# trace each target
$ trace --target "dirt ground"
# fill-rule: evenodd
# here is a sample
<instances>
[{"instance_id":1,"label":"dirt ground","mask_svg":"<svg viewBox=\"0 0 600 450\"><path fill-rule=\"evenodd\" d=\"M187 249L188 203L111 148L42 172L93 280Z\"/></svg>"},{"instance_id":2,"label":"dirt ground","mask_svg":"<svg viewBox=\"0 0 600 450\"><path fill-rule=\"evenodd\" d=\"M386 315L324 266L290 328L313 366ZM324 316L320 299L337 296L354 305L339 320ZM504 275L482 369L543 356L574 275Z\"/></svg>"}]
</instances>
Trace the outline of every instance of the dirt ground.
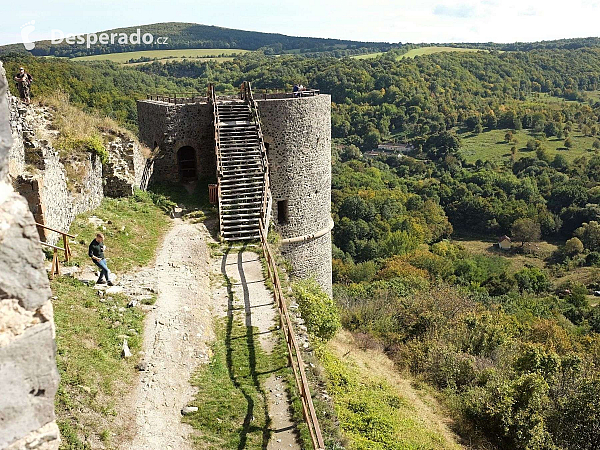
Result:
<instances>
[{"instance_id":1,"label":"dirt ground","mask_svg":"<svg viewBox=\"0 0 600 450\"><path fill-rule=\"evenodd\" d=\"M140 449L192 449L189 436L193 428L181 422L181 411L193 397L195 393L189 382L193 372L199 364L207 362L210 356L209 343L214 338L212 328L212 310L226 308L226 299L219 305L220 298L211 296L209 275L211 262L206 242L210 237L203 224L193 224L176 218L174 225L166 236L157 256L154 270L144 272L151 277L155 277L158 295L155 306L146 317L142 360L139 381L132 391L131 406L135 411L135 421L130 442L124 443L119 448Z\"/></svg>"}]
</instances>

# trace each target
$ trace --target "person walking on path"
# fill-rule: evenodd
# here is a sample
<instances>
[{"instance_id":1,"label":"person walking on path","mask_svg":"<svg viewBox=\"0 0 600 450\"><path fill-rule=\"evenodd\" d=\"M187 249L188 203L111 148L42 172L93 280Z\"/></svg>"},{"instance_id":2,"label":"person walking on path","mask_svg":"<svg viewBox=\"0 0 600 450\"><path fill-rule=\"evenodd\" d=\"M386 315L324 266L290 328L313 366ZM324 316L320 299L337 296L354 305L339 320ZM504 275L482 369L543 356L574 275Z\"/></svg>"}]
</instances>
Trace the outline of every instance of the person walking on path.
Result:
<instances>
[{"instance_id":1,"label":"person walking on path","mask_svg":"<svg viewBox=\"0 0 600 450\"><path fill-rule=\"evenodd\" d=\"M103 284L107 283L110 287L114 284L109 279L110 274L104 254L106 248L104 244L104 236L102 233L98 233L95 238L90 244L88 254L93 261L100 269L100 274L96 284Z\"/></svg>"},{"instance_id":2,"label":"person walking on path","mask_svg":"<svg viewBox=\"0 0 600 450\"><path fill-rule=\"evenodd\" d=\"M24 67L20 67L19 72L13 79L17 82L17 86L20 96L21 100L23 100L28 106L30 103L30 86L33 81L33 77L29 73L25 72Z\"/></svg>"}]
</instances>

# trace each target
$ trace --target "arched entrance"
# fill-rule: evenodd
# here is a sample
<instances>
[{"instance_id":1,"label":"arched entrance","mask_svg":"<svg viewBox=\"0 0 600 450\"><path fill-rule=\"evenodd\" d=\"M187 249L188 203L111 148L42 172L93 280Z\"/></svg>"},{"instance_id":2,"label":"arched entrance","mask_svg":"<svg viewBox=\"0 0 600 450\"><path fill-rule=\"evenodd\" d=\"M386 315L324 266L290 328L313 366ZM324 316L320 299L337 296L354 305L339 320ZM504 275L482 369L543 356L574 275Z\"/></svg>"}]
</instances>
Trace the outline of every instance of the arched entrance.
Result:
<instances>
[{"instance_id":1,"label":"arched entrance","mask_svg":"<svg viewBox=\"0 0 600 450\"><path fill-rule=\"evenodd\" d=\"M194 148L190 146L183 146L178 150L177 155L179 171L181 181L188 181L197 179L196 158L196 152Z\"/></svg>"}]
</instances>

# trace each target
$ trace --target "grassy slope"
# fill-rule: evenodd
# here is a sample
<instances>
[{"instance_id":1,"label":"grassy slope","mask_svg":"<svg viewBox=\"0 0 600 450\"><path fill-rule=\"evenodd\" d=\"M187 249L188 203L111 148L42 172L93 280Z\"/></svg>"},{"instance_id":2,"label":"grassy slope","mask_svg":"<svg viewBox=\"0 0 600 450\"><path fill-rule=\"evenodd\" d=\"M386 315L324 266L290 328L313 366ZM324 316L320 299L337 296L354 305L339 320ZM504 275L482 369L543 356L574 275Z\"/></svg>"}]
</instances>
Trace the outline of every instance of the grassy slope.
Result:
<instances>
[{"instance_id":1,"label":"grassy slope","mask_svg":"<svg viewBox=\"0 0 600 450\"><path fill-rule=\"evenodd\" d=\"M233 49L172 49L170 50L153 50L95 55L73 58L73 60L80 61L90 61L107 60L119 63L126 63L131 59L137 59L143 57L162 59L171 58L176 58L180 59L187 58L191 58L224 59L219 55L233 55L247 53L247 50Z\"/></svg>"},{"instance_id":2,"label":"grassy slope","mask_svg":"<svg viewBox=\"0 0 600 450\"><path fill-rule=\"evenodd\" d=\"M56 299L54 303L56 328L57 360L61 378L58 394L56 398L57 418L63 440L62 448L88 448L89 442L98 447L101 442L110 447L110 441L115 434L121 434L126 426L127 411L120 411L120 401L129 390L134 377L135 355L140 348L144 314L137 308L126 308L127 298L121 295L113 295L101 300L94 289L70 277L60 277L52 281L51 286ZM120 271L147 264L151 261L162 236L169 226L169 219L147 193L139 193L135 197L120 199L105 199L100 207L77 218L70 231L78 234L84 244L73 245L74 263L88 264L87 246L97 229L86 220L92 214L112 222L103 231L111 248L111 264L113 269ZM121 344L126 337L134 357L127 360L121 359ZM162 200L154 195L154 201Z\"/></svg>"},{"instance_id":3,"label":"grassy slope","mask_svg":"<svg viewBox=\"0 0 600 450\"><path fill-rule=\"evenodd\" d=\"M462 448L457 443L457 438L447 427L448 420L435 400L427 394L412 387L410 381L399 374L390 360L380 350L364 350L359 348L350 333L342 331L319 352L328 380L328 391L332 396L341 427L349 442L348 449L355 450L454 449Z\"/></svg>"},{"instance_id":4,"label":"grassy slope","mask_svg":"<svg viewBox=\"0 0 600 450\"><path fill-rule=\"evenodd\" d=\"M419 56L442 52L474 52L479 51L479 49L467 48L455 47L433 46L428 47L421 47L410 50L403 54L398 57L399 59L406 58L414 58L415 56ZM352 58L359 59L369 59L378 57L384 54L384 52L377 52L360 55L352 56Z\"/></svg>"},{"instance_id":5,"label":"grassy slope","mask_svg":"<svg viewBox=\"0 0 600 450\"><path fill-rule=\"evenodd\" d=\"M199 408L198 412L186 417L186 421L192 425L198 432L194 439L201 448L235 449L242 448L263 448L270 436L270 422L267 409L267 397L263 386L267 378L273 374L287 376L287 362L283 346L279 346L270 356L262 350L254 327L249 328L245 326L240 318L232 316L217 323L217 335L210 364L201 367L192 380L192 384L198 388L198 394L191 404Z\"/></svg>"},{"instance_id":6,"label":"grassy slope","mask_svg":"<svg viewBox=\"0 0 600 450\"><path fill-rule=\"evenodd\" d=\"M100 208L77 217L71 226L70 232L78 236L78 246L76 247L74 261L77 265L91 264L87 254L87 247L98 231L102 232L105 236L105 242L107 247L106 256L112 271L119 272L126 271L146 265L152 261L155 252L170 222L163 210L153 203L151 194L139 191L132 197L120 199L111 199L105 198ZM96 227L87 220L93 214L107 223Z\"/></svg>"},{"instance_id":7,"label":"grassy slope","mask_svg":"<svg viewBox=\"0 0 600 450\"><path fill-rule=\"evenodd\" d=\"M485 131L477 135L469 132L461 134L462 147L460 152L468 162L474 162L477 160L501 162L510 160L510 149L514 144L510 143L506 143L504 137L509 129L493 129L495 130ZM594 153L590 151L593 141L597 138L584 136L579 132L574 132L570 136L574 144L572 148L567 150L564 146L564 139L559 139L552 137L544 140L544 145L549 155L552 159L556 154L564 155L568 160L572 160L583 155L593 155ZM517 159L527 156L535 157L535 151L528 151L526 148L527 140L537 138L528 130L512 131L518 142L516 146L518 150Z\"/></svg>"},{"instance_id":8,"label":"grassy slope","mask_svg":"<svg viewBox=\"0 0 600 450\"><path fill-rule=\"evenodd\" d=\"M423 47L412 49L405 53L399 56L400 59L405 58L413 58L416 56L428 55L430 54L444 52L476 52L480 49L467 48L455 47L433 46Z\"/></svg>"}]
</instances>

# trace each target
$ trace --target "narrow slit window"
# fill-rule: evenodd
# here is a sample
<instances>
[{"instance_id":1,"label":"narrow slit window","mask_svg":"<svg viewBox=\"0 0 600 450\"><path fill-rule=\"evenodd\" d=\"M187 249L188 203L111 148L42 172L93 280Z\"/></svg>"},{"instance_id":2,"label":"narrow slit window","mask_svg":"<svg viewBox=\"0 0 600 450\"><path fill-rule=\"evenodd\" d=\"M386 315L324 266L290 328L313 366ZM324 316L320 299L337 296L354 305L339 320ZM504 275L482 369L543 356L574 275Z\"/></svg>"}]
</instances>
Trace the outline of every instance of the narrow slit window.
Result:
<instances>
[{"instance_id":1,"label":"narrow slit window","mask_svg":"<svg viewBox=\"0 0 600 450\"><path fill-rule=\"evenodd\" d=\"M280 200L277 202L278 218L278 224L280 225L284 225L288 223L289 221L288 200Z\"/></svg>"}]
</instances>

